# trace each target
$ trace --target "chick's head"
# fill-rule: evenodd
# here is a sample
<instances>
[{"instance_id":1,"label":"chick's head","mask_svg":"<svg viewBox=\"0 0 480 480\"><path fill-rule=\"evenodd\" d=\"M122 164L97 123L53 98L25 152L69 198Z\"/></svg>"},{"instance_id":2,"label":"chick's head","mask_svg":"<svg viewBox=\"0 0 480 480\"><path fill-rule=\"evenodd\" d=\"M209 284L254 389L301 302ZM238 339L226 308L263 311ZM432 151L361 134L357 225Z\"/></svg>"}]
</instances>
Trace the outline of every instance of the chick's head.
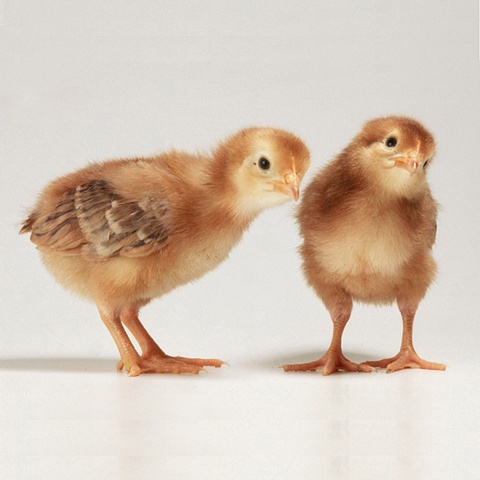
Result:
<instances>
[{"instance_id":1,"label":"chick's head","mask_svg":"<svg viewBox=\"0 0 480 480\"><path fill-rule=\"evenodd\" d=\"M224 153L228 158L228 168L230 169L235 198L240 210L247 214L256 213L266 208L282 204L290 199L298 200L299 194L299 187L302 179L310 164L310 155L308 149L302 141L294 135L282 130L270 128L250 128L241 131L228 139L224 145Z\"/></svg>"},{"instance_id":2,"label":"chick's head","mask_svg":"<svg viewBox=\"0 0 480 480\"><path fill-rule=\"evenodd\" d=\"M378 118L366 123L362 131L352 143L360 147L359 155L361 159L361 166L372 179L387 192L408 197L413 196L426 184L426 171L435 153L435 142L433 137L430 133L422 124L415 120L407 117L393 117Z\"/></svg>"}]
</instances>

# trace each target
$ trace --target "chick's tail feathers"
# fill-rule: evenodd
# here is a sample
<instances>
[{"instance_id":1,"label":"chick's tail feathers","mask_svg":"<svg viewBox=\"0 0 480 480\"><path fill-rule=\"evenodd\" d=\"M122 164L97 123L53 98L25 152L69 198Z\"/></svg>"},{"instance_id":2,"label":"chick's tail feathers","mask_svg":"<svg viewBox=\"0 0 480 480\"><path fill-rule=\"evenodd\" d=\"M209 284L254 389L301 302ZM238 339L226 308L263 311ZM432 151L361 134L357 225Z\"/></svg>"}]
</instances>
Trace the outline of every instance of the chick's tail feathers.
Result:
<instances>
[{"instance_id":1,"label":"chick's tail feathers","mask_svg":"<svg viewBox=\"0 0 480 480\"><path fill-rule=\"evenodd\" d=\"M23 221L21 225L21 230L20 228L19 234L24 234L32 231L32 228L35 221L34 215L32 214L28 216L28 218Z\"/></svg>"}]
</instances>

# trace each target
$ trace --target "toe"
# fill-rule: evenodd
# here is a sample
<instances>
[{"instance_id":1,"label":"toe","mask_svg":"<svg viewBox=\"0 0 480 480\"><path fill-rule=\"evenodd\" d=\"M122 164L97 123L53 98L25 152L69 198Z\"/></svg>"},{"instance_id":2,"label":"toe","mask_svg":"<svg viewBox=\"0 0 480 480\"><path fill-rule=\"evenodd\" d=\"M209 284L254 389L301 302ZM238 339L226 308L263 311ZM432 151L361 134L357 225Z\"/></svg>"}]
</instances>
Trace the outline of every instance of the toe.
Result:
<instances>
[{"instance_id":1,"label":"toe","mask_svg":"<svg viewBox=\"0 0 480 480\"><path fill-rule=\"evenodd\" d=\"M224 365L228 365L227 363L221 360L217 359L190 358L186 357L178 356L173 357L168 357L170 358L188 365L196 366L201 367L212 367L219 368Z\"/></svg>"},{"instance_id":2,"label":"toe","mask_svg":"<svg viewBox=\"0 0 480 480\"><path fill-rule=\"evenodd\" d=\"M282 366L285 372L302 371L306 372L311 371L315 371L320 369L324 367L324 363L321 358L320 360L315 361L306 363L296 364L287 364Z\"/></svg>"},{"instance_id":3,"label":"toe","mask_svg":"<svg viewBox=\"0 0 480 480\"><path fill-rule=\"evenodd\" d=\"M358 365L358 370L361 372L369 373L374 372L377 370L372 366L365 363L362 363Z\"/></svg>"}]
</instances>

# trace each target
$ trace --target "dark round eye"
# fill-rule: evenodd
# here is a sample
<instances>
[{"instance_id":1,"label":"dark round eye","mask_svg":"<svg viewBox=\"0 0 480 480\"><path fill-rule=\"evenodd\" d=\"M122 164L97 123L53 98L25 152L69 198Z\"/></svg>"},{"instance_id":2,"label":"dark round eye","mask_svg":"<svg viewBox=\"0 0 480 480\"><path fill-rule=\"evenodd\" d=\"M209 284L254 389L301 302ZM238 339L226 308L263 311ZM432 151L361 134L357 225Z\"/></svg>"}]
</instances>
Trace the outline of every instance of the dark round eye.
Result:
<instances>
[{"instance_id":1,"label":"dark round eye","mask_svg":"<svg viewBox=\"0 0 480 480\"><path fill-rule=\"evenodd\" d=\"M394 137L389 137L388 139L387 137L386 143L385 141L387 147L392 148L396 146L397 144L397 139Z\"/></svg>"},{"instance_id":2,"label":"dark round eye","mask_svg":"<svg viewBox=\"0 0 480 480\"><path fill-rule=\"evenodd\" d=\"M267 159L263 157L262 156L259 160L258 164L260 168L260 169L264 170L268 170L270 167L270 161Z\"/></svg>"}]
</instances>

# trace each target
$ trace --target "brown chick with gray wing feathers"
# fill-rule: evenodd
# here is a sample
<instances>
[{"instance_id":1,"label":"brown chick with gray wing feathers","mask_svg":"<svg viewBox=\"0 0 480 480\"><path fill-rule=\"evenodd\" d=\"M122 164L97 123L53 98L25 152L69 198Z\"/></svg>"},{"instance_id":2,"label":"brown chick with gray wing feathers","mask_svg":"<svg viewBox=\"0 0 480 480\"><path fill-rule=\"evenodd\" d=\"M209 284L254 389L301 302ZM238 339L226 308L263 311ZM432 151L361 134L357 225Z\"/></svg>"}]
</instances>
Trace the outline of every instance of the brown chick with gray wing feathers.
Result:
<instances>
[{"instance_id":1,"label":"brown chick with gray wing feathers","mask_svg":"<svg viewBox=\"0 0 480 480\"><path fill-rule=\"evenodd\" d=\"M299 197L299 185L310 163L309 151L301 140L289 132L270 128L249 128L236 133L221 143L208 155L172 151L151 157L109 161L94 164L58 179L48 185L25 221L20 233L31 232L31 239L40 251L43 262L59 283L96 303L101 318L115 341L121 357L117 370L125 369L131 377L143 373L198 373L205 366L221 367L221 360L178 357L167 355L155 342L140 322L138 314L141 307L181 285L196 280L225 260L251 223L262 210ZM141 348L141 355L136 350L124 327L129 330Z\"/></svg>"},{"instance_id":2,"label":"brown chick with gray wing feathers","mask_svg":"<svg viewBox=\"0 0 480 480\"><path fill-rule=\"evenodd\" d=\"M303 243L300 249L306 280L326 306L333 322L333 334L329 350L318 360L308 363L283 366L285 371L306 371L322 369L325 376L339 370L370 372L377 367L392 372L410 367L444 371L444 365L423 360L415 353L412 337L413 322L419 304L436 274L436 264L431 254L436 234L437 205L431 194L426 175L435 152L435 142L431 134L417 121L410 118L391 116L370 121L345 149L317 175L305 190L297 216ZM396 356L378 361L370 361L359 364L352 362L343 355L341 346L342 334L351 314L353 301L379 305L397 302L403 321L403 332L400 350Z\"/></svg>"}]
</instances>

